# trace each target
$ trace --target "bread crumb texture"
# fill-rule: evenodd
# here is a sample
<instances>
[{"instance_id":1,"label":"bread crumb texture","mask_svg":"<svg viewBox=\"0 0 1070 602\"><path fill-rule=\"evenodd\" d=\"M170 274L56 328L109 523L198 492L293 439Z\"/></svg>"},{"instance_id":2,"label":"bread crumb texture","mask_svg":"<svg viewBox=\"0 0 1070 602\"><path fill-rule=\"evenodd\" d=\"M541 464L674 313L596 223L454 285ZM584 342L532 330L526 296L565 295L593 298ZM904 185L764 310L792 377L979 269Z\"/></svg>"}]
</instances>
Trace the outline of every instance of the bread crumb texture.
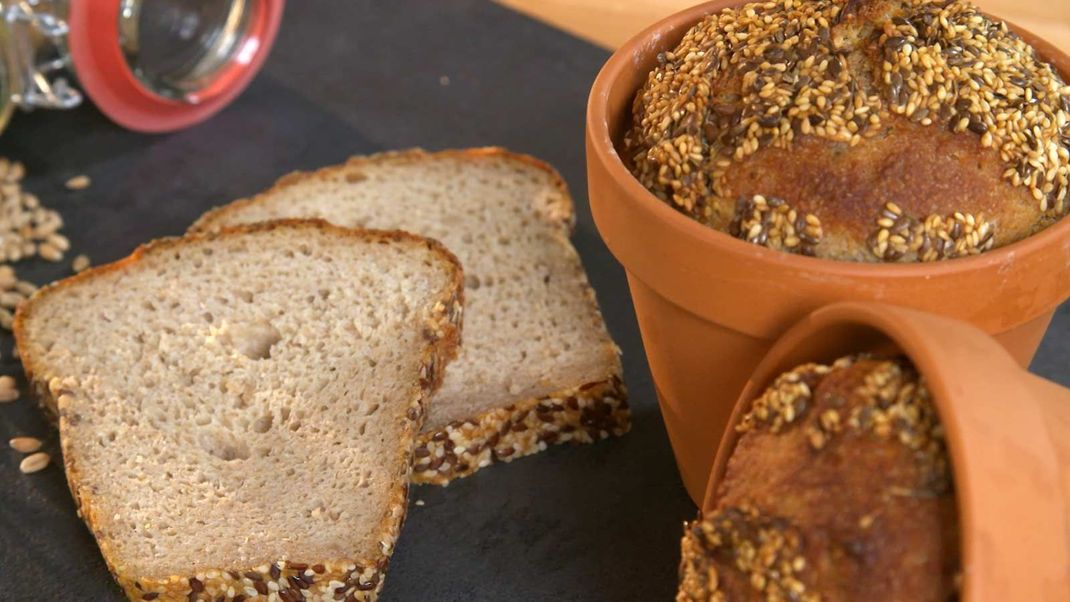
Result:
<instances>
[{"instance_id":1,"label":"bread crumb texture","mask_svg":"<svg viewBox=\"0 0 1070 602\"><path fill-rule=\"evenodd\" d=\"M347 230L318 221L288 220L151 243L121 262L91 269L42 290L18 310L15 329L27 374L47 410L58 415L67 478L79 509L125 593L133 600L229 601L370 600L377 596L405 512L413 446L423 418L425 401L440 384L444 365L456 354L463 296L461 269L455 258L436 242L403 233Z\"/></svg>"},{"instance_id":2,"label":"bread crumb texture","mask_svg":"<svg viewBox=\"0 0 1070 602\"><path fill-rule=\"evenodd\" d=\"M628 432L631 423L617 348L609 336L577 252L568 239L575 216L567 187L555 170L537 159L495 148L427 152L417 149L351 158L346 164L286 176L265 193L212 210L193 227L202 230L281 217L319 217L346 227L396 228L435 238L457 255L465 270L465 336L458 359L450 365L442 388L433 399L417 450L414 482L444 484L498 461L510 461L561 443L589 443Z\"/></svg>"}]
</instances>

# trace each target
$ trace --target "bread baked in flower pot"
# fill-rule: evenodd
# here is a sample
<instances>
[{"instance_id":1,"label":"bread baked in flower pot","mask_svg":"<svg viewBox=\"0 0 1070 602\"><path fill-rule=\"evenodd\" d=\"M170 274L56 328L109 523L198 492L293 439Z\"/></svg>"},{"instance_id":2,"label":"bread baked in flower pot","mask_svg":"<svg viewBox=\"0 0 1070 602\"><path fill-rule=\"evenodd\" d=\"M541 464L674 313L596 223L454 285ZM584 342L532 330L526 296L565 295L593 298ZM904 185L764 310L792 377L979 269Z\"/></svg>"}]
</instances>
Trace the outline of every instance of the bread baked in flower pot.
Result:
<instances>
[{"instance_id":1,"label":"bread baked in flower pot","mask_svg":"<svg viewBox=\"0 0 1070 602\"><path fill-rule=\"evenodd\" d=\"M992 337L965 322L889 305L850 302L831 305L812 313L784 334L754 371L735 408L719 447L700 518L685 528L679 600L770 599L789 594L800 600L880 599L885 600L1064 600L1070 588L1070 419L1070 391L1026 372Z\"/></svg>"},{"instance_id":2,"label":"bread baked in flower pot","mask_svg":"<svg viewBox=\"0 0 1070 602\"><path fill-rule=\"evenodd\" d=\"M600 234L625 269L665 421L685 485L694 499L700 500L713 458L711 439L723 430L733 403L751 371L781 332L808 312L837 300L870 300L911 307L968 321L996 338L1022 366L1030 361L1055 308L1070 295L1070 220L1065 219L1070 168L1070 129L1061 115L1070 115L1070 90L1056 74L1070 72L1070 57L1026 32L1006 27L959 3L882 0L780 1L746 8L722 22L718 12L739 2L715 1L681 12L640 33L612 56L595 81L587 110L589 199ZM1016 109L1024 120L1008 126Z\"/></svg>"}]
</instances>

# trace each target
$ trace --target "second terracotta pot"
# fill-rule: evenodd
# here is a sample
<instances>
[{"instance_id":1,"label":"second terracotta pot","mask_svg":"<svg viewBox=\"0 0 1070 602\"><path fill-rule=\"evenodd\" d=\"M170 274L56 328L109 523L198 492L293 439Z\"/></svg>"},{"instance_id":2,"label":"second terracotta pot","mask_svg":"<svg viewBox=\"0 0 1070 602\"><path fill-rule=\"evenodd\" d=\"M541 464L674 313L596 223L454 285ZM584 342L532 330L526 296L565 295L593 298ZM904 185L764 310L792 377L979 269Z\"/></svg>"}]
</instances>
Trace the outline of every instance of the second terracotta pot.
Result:
<instances>
[{"instance_id":1,"label":"second terracotta pot","mask_svg":"<svg viewBox=\"0 0 1070 602\"><path fill-rule=\"evenodd\" d=\"M1064 602L1070 595L1070 390L1028 373L991 337L964 322L908 309L869 303L840 303L821 309L806 317L780 338L753 373L727 424L734 426L749 409L752 401L780 374L808 362L829 363L840 357L868 351L902 354L909 358L925 381L944 428L951 462L961 529L962 601L967 602L1002 602L1007 601ZM712 513L729 459L740 436L733 428L725 428L702 507Z\"/></svg>"},{"instance_id":2,"label":"second terracotta pot","mask_svg":"<svg viewBox=\"0 0 1070 602\"><path fill-rule=\"evenodd\" d=\"M1029 363L1056 307L1070 295L1070 220L1066 219L1027 239L975 257L926 264L882 265L829 261L783 253L740 241L685 217L647 191L627 170L615 148L628 126L632 97L656 63L657 53L675 46L686 31L705 15L740 2L718 0L683 11L647 29L620 48L605 65L594 84L588 104L586 140L590 204L600 235L625 269L663 415L685 486L696 503L703 498L716 444L738 395L755 366L782 331L811 311L838 300L869 300L911 307L967 321L996 338L1022 366ZM1070 57L1020 29L1020 33L1064 74L1070 73Z\"/></svg>"}]
</instances>

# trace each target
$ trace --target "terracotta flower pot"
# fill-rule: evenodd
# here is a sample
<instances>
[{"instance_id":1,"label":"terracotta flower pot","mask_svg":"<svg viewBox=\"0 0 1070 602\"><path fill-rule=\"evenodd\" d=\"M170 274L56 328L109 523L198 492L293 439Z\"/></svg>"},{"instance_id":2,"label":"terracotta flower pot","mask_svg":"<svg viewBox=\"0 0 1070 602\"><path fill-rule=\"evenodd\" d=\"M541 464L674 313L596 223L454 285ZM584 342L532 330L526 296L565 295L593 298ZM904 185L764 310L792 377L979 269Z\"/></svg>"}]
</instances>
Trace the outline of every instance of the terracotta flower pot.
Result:
<instances>
[{"instance_id":1,"label":"terracotta flower pot","mask_svg":"<svg viewBox=\"0 0 1070 602\"><path fill-rule=\"evenodd\" d=\"M780 338L754 372L736 404L728 425L735 425L757 395L781 373L806 362L825 362L867 350L900 351L910 358L929 387L947 436L961 524L964 601L969 602L1018 600L1064 601L1070 593L1070 391L1027 372L995 339L965 322L903 308L872 303L839 303L811 313ZM714 508L717 490L739 435L729 426L721 440L703 506L708 512Z\"/></svg>"},{"instance_id":2,"label":"terracotta flower pot","mask_svg":"<svg viewBox=\"0 0 1070 602\"><path fill-rule=\"evenodd\" d=\"M656 198L631 175L615 149L628 126L632 97L656 63L656 54L676 45L685 32L703 16L739 1L719 0L694 7L655 24L621 47L608 61L596 79L589 99L586 138L590 203L600 235L627 272L630 289L668 433L686 487L695 501L702 499L713 458L717 434L722 432L736 397L773 341L790 325L817 308L840 300L870 300L906 306L968 321L996 338L1023 367L1030 361L1056 307L1070 295L1070 219L1066 219L1025 240L974 257L922 264L866 264L823 260L784 253L749 244L695 222ZM1024 31L1017 30L1064 74L1070 73L1070 57Z\"/></svg>"}]
</instances>

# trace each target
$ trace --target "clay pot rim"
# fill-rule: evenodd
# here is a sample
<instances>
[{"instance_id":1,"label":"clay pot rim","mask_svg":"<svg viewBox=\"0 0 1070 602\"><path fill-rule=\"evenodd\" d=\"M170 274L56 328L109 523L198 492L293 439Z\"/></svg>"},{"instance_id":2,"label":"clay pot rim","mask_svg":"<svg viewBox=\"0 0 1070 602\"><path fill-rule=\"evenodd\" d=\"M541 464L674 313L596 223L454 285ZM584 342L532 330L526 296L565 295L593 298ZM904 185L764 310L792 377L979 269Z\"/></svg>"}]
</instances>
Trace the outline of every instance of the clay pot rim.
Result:
<instances>
[{"instance_id":1,"label":"clay pot rim","mask_svg":"<svg viewBox=\"0 0 1070 602\"><path fill-rule=\"evenodd\" d=\"M810 257L775 250L736 239L728 234L706 226L672 208L643 186L626 167L612 138L607 114L611 88L624 72L634 70L639 58L665 36L680 37L701 18L725 8L723 0L712 0L673 14L644 29L615 50L597 75L588 98L586 119L587 137L596 159L627 193L615 202L637 203L648 215L681 236L712 247L731 256L754 258L805 271L820 271L852 278L881 280L907 278L928 278L956 272L991 269L1016 255L1029 255L1057 245L1060 239L1070 239L1070 215L1064 216L1041 231L1018 241L974 256L924 263L877 263L847 261ZM1066 80L1070 80L1070 56L1029 31L995 15L989 15L1004 22L1035 48L1040 58L1051 64ZM731 5L744 5L748 0L734 0Z\"/></svg>"},{"instance_id":2,"label":"clay pot rim","mask_svg":"<svg viewBox=\"0 0 1070 602\"><path fill-rule=\"evenodd\" d=\"M788 329L775 343L750 376L734 406L718 446L701 508L705 512L715 507L718 489L727 471L728 462L741 436L734 428L755 398L782 372L809 361L830 362L835 357L872 350L893 351L908 358L926 382L945 432L959 517L964 600L1003 600L992 587L1021 587L1032 577L1047 578L1062 588L1070 574L1070 517L1065 510L1070 492L1060 480L1062 470L1042 405L1028 381L1044 381L1019 366L993 338L966 322L907 308L880 303L851 301L830 304L812 312ZM1002 506L983 495L995 479L988 471L983 454L1005 455L1024 472L1012 481L1001 481L1001 491L994 497L1022 504L1014 507L1037 519L1025 526L994 511ZM997 410L999 403L977 405L978 399L998 397L994 393L968 381L977 372L1009 385L1016 394L1013 411ZM1023 558L1015 546L1008 552L991 542L1029 542L1042 541L1036 557ZM1013 449L980 439L993 433L993 424L1014 444ZM960 343L968 358L979 365L964 364L962 355L948 362L943 354ZM1022 492L1040 481L1053 493L1038 499ZM1009 578L1003 567L1016 563L1023 576ZM818 352L805 346L809 340L819 341ZM1037 576L1021 566L1023 561L1036 568Z\"/></svg>"}]
</instances>

